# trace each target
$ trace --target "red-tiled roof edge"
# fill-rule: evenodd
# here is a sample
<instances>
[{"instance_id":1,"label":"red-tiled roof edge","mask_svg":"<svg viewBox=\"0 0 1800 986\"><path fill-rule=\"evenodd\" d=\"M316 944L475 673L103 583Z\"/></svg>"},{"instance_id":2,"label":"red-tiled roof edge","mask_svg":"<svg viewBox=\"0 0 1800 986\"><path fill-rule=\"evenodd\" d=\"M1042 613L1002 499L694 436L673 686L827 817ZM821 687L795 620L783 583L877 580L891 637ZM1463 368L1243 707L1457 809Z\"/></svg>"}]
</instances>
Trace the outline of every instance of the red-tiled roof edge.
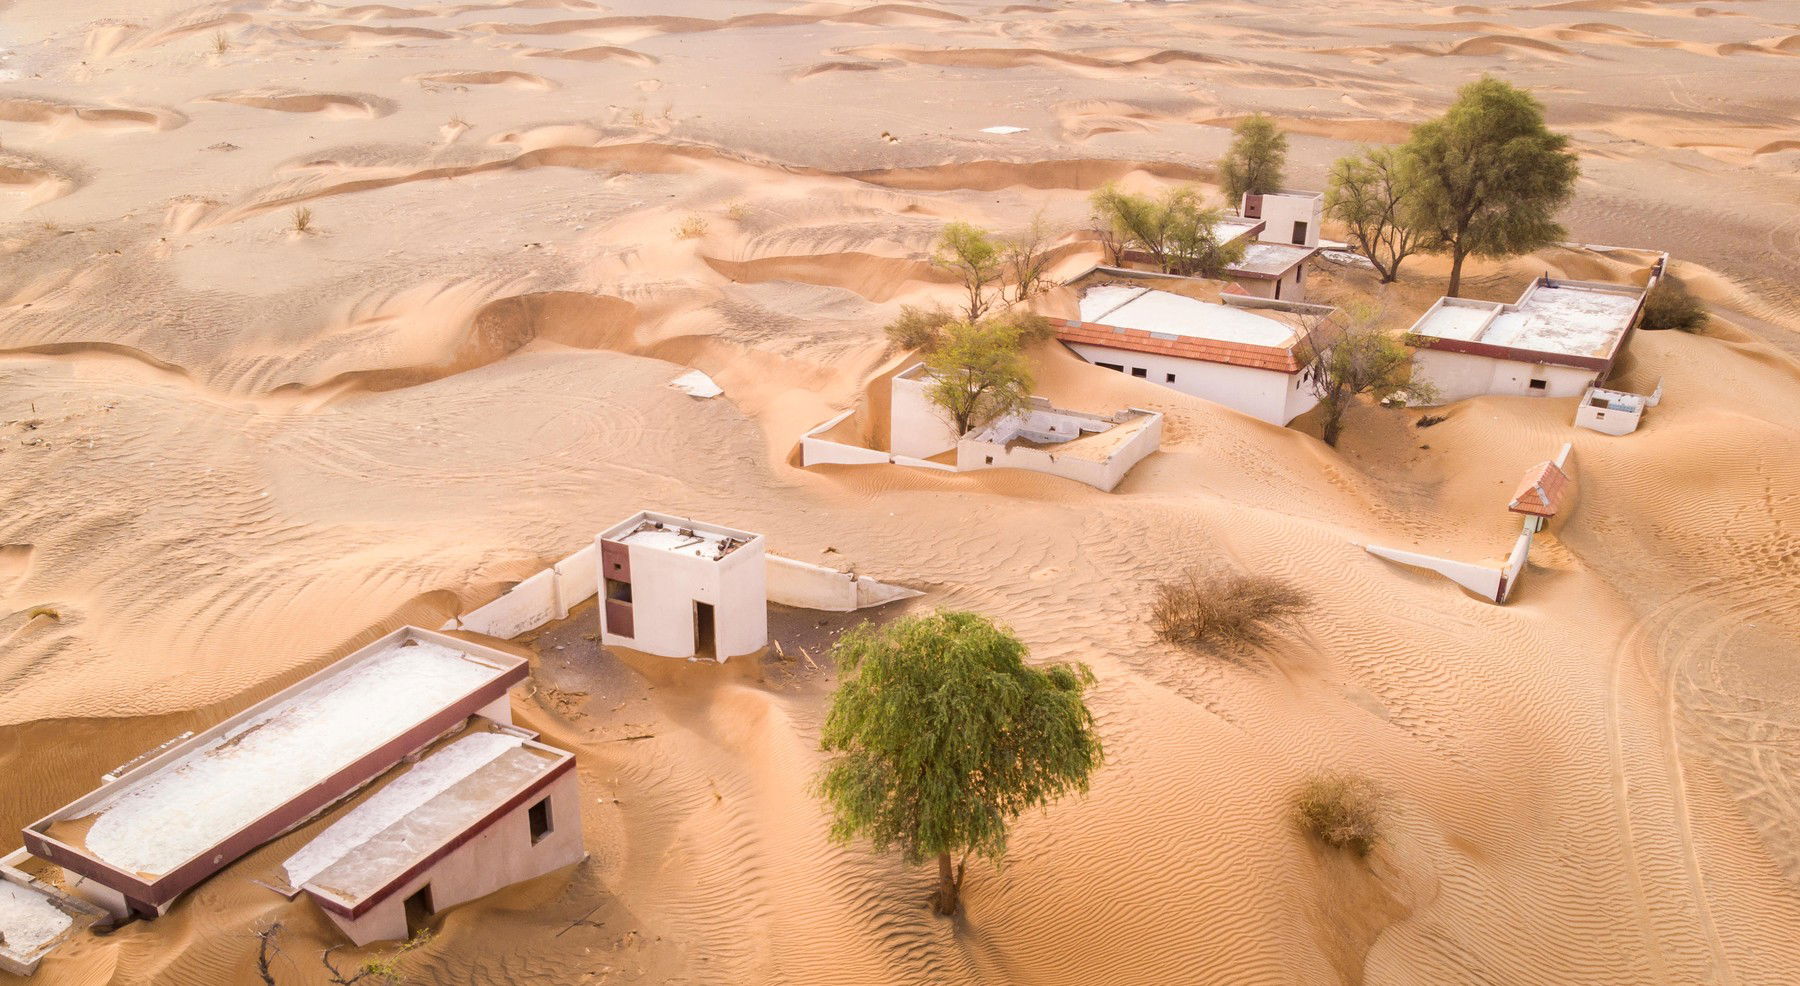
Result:
<instances>
[{"instance_id":1,"label":"red-tiled roof edge","mask_svg":"<svg viewBox=\"0 0 1800 986\"><path fill-rule=\"evenodd\" d=\"M1558 512L1570 481L1568 475L1552 461L1544 461L1533 466L1527 471L1508 506L1509 511L1551 518Z\"/></svg>"},{"instance_id":2,"label":"red-tiled roof edge","mask_svg":"<svg viewBox=\"0 0 1800 986\"><path fill-rule=\"evenodd\" d=\"M1163 355L1293 374L1303 369L1310 360L1310 347L1305 339L1298 339L1291 347L1278 347L1178 336L1171 339L1158 339L1145 330L1120 328L1073 320L1064 320L1058 332L1058 339L1065 343L1092 345L1157 355Z\"/></svg>"}]
</instances>

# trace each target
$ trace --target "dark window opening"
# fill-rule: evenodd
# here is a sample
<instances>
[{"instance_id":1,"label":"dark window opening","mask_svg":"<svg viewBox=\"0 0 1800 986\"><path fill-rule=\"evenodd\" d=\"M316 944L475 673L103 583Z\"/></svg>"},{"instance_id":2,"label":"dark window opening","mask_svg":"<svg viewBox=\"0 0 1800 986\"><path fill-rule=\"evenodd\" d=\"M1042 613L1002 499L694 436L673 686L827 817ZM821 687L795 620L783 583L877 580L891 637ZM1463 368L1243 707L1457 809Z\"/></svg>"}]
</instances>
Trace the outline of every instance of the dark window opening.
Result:
<instances>
[{"instance_id":1,"label":"dark window opening","mask_svg":"<svg viewBox=\"0 0 1800 986\"><path fill-rule=\"evenodd\" d=\"M548 797L532 805L528 810L528 815L531 843L534 845L540 842L553 831L552 817L550 811L550 801Z\"/></svg>"},{"instance_id":2,"label":"dark window opening","mask_svg":"<svg viewBox=\"0 0 1800 986\"><path fill-rule=\"evenodd\" d=\"M605 583L606 600L624 603L632 603L632 587L630 582L610 578L606 578Z\"/></svg>"},{"instance_id":3,"label":"dark window opening","mask_svg":"<svg viewBox=\"0 0 1800 986\"><path fill-rule=\"evenodd\" d=\"M1097 362L1095 365L1111 370L1119 372L1124 372L1125 367L1123 365L1103 362Z\"/></svg>"},{"instance_id":4,"label":"dark window opening","mask_svg":"<svg viewBox=\"0 0 1800 986\"><path fill-rule=\"evenodd\" d=\"M992 465L994 461L993 456L989 455L985 457L985 464Z\"/></svg>"},{"instance_id":5,"label":"dark window opening","mask_svg":"<svg viewBox=\"0 0 1800 986\"><path fill-rule=\"evenodd\" d=\"M1131 376L1138 378L1147 378L1148 371L1147 368L1135 367L1131 369Z\"/></svg>"},{"instance_id":6,"label":"dark window opening","mask_svg":"<svg viewBox=\"0 0 1800 986\"><path fill-rule=\"evenodd\" d=\"M1531 390L1547 390L1547 381L1540 379L1533 379L1528 383Z\"/></svg>"},{"instance_id":7,"label":"dark window opening","mask_svg":"<svg viewBox=\"0 0 1800 986\"><path fill-rule=\"evenodd\" d=\"M1165 383L1172 383L1176 381L1176 375L1173 373L1165 373Z\"/></svg>"},{"instance_id":8,"label":"dark window opening","mask_svg":"<svg viewBox=\"0 0 1800 986\"><path fill-rule=\"evenodd\" d=\"M1279 300L1281 296L1281 281L1277 280L1275 284L1274 295L1275 299Z\"/></svg>"},{"instance_id":9,"label":"dark window opening","mask_svg":"<svg viewBox=\"0 0 1800 986\"><path fill-rule=\"evenodd\" d=\"M1293 243L1297 245L1304 245L1307 237L1309 223L1304 221L1298 221L1294 223L1293 239Z\"/></svg>"},{"instance_id":10,"label":"dark window opening","mask_svg":"<svg viewBox=\"0 0 1800 986\"><path fill-rule=\"evenodd\" d=\"M408 938L415 938L429 930L428 922L434 911L430 885L427 884L411 895L403 902Z\"/></svg>"}]
</instances>

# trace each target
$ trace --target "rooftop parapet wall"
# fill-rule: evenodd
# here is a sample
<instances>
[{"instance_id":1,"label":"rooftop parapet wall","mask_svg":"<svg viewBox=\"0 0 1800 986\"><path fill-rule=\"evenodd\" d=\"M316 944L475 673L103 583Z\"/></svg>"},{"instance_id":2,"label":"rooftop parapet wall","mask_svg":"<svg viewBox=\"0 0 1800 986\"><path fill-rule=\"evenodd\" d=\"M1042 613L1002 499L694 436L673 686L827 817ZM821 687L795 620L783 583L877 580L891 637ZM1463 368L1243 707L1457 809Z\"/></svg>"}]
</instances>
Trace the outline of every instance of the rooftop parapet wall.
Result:
<instances>
[{"instance_id":1,"label":"rooftop parapet wall","mask_svg":"<svg viewBox=\"0 0 1800 986\"><path fill-rule=\"evenodd\" d=\"M477 711L492 706L528 674L525 659L415 627L404 627L122 774L118 779L29 825L22 834L30 853L120 893L135 912L153 917L181 894L248 852L339 801ZM457 674L428 689L412 674L385 676L385 660L417 645L458 663Z\"/></svg>"}]
</instances>

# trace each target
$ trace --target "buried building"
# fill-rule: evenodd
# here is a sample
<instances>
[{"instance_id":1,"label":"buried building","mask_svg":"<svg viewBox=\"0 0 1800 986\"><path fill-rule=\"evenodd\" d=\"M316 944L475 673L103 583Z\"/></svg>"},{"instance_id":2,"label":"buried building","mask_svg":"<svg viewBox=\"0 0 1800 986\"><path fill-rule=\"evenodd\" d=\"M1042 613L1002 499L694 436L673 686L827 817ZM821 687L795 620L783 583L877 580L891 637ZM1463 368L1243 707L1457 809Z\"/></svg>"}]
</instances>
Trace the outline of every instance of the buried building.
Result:
<instances>
[{"instance_id":1,"label":"buried building","mask_svg":"<svg viewBox=\"0 0 1800 986\"><path fill-rule=\"evenodd\" d=\"M1214 302L1131 284L1105 283L1088 288L1080 298L1080 319L1059 323L1058 337L1074 354L1091 363L1218 403L1279 426L1318 404L1312 384L1313 348L1320 332L1326 331L1329 308L1292 305L1246 307Z\"/></svg>"},{"instance_id":2,"label":"buried building","mask_svg":"<svg viewBox=\"0 0 1800 986\"><path fill-rule=\"evenodd\" d=\"M600 614L603 645L620 646L663 657L702 657L719 661L761 650L768 642L766 571L763 536L643 510L596 537L602 598Z\"/></svg>"},{"instance_id":3,"label":"buried building","mask_svg":"<svg viewBox=\"0 0 1800 986\"><path fill-rule=\"evenodd\" d=\"M1446 403L1488 394L1576 398L1608 380L1642 315L1644 298L1661 277L1667 256L1655 261L1646 287L1538 277L1513 304L1444 297L1422 315L1408 333L1408 342L1415 347L1414 377L1433 385L1441 401Z\"/></svg>"}]
</instances>

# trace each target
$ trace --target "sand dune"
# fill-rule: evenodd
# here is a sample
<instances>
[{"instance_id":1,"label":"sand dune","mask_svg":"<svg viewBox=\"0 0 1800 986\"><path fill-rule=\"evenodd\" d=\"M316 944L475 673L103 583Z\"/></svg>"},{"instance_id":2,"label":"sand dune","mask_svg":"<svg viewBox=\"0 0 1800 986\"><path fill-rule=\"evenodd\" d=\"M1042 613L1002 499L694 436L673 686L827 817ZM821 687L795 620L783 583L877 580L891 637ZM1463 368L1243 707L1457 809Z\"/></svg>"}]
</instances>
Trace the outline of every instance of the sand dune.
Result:
<instances>
[{"instance_id":1,"label":"sand dune","mask_svg":"<svg viewBox=\"0 0 1800 986\"><path fill-rule=\"evenodd\" d=\"M15 153L0 151L0 203L21 211L38 206L70 193L78 186L76 180L43 161Z\"/></svg>"},{"instance_id":2,"label":"sand dune","mask_svg":"<svg viewBox=\"0 0 1800 986\"><path fill-rule=\"evenodd\" d=\"M291 113L316 113L339 118L377 118L392 112L395 104L379 97L359 94L312 92L274 87L214 94L203 98L209 101Z\"/></svg>"},{"instance_id":3,"label":"sand dune","mask_svg":"<svg viewBox=\"0 0 1800 986\"><path fill-rule=\"evenodd\" d=\"M558 88L558 83L538 75L516 71L505 70L501 71L439 71L420 74L408 77L408 81L448 85L502 85L531 90L543 91Z\"/></svg>"},{"instance_id":4,"label":"sand dune","mask_svg":"<svg viewBox=\"0 0 1800 986\"><path fill-rule=\"evenodd\" d=\"M557 58L593 62L617 60L645 66L657 64L659 60L651 56L622 47L602 45L571 49L539 49L526 52L527 57Z\"/></svg>"},{"instance_id":5,"label":"sand dune","mask_svg":"<svg viewBox=\"0 0 1800 986\"><path fill-rule=\"evenodd\" d=\"M0 120L44 126L59 134L72 134L97 130L104 131L164 130L182 126L187 117L171 110L158 109L150 110L73 104L51 99L27 97L0 98Z\"/></svg>"}]
</instances>

